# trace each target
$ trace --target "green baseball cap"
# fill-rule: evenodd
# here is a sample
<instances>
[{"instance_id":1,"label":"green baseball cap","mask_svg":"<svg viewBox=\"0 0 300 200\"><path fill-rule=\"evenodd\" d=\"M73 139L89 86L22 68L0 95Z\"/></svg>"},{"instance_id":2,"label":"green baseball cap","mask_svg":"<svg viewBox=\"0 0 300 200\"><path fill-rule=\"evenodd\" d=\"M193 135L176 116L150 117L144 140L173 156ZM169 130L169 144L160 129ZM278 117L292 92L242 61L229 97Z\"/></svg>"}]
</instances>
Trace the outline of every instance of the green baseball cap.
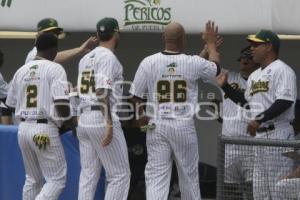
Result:
<instances>
[{"instance_id":1,"label":"green baseball cap","mask_svg":"<svg viewBox=\"0 0 300 200\"><path fill-rule=\"evenodd\" d=\"M97 31L101 34L112 34L114 32L118 32L120 31L119 27L118 22L116 19L108 17L106 17L102 19L97 23L96 27Z\"/></svg>"},{"instance_id":2,"label":"green baseball cap","mask_svg":"<svg viewBox=\"0 0 300 200\"><path fill-rule=\"evenodd\" d=\"M58 22L55 19L51 18L47 18L40 20L38 23L37 28L38 32L45 32L55 30L59 30L57 31L61 32L64 30L58 26Z\"/></svg>"},{"instance_id":3,"label":"green baseball cap","mask_svg":"<svg viewBox=\"0 0 300 200\"><path fill-rule=\"evenodd\" d=\"M260 31L255 34L256 35L251 35L247 37L247 39L249 42L266 43L271 43L275 49L279 49L280 45L280 40L276 33L273 32L269 30L260 30Z\"/></svg>"}]
</instances>

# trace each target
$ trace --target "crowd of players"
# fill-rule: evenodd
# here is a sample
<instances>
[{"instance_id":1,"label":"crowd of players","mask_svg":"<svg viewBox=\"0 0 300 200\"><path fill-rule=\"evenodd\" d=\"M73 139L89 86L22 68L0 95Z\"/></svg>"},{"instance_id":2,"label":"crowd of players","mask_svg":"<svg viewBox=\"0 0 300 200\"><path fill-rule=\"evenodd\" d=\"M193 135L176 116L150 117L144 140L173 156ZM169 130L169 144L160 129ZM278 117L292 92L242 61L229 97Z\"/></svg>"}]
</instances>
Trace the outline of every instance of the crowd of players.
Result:
<instances>
[{"instance_id":1,"label":"crowd of players","mask_svg":"<svg viewBox=\"0 0 300 200\"><path fill-rule=\"evenodd\" d=\"M250 45L241 50L238 60L240 67L239 73L221 69L219 47L223 42L214 23L209 20L202 35L205 46L199 55L190 56L183 54L186 37L184 29L179 23L173 22L166 26L163 36L165 47L163 51L145 58L141 63L136 73L130 92L133 97L131 101L136 109L136 125L144 128L147 132L146 138L148 158L145 171L146 193L147 199L168 199L173 159L177 166L181 199L201 199L199 187L198 165L199 161L197 136L194 124L193 113L188 110L197 104L198 79L209 82L218 87L222 94L222 135L230 137L294 140L293 120L297 95L296 76L292 68L279 59L280 40L274 32L267 30L261 30L254 35L247 38ZM38 22L38 33L34 48L27 56L25 64L16 73L9 85L0 76L1 124L10 124L19 120L18 140L22 152L26 173L26 180L23 190L23 199L57 199L64 188L66 173L66 164L57 128L64 125L77 126L77 136L80 145L81 169L78 200L93 199L102 166L105 170L107 183L106 199L127 199L129 189L130 173L127 148L120 122L114 106L121 102L122 88L118 84L123 81L123 69L114 52L120 39L118 22L113 18L104 18L97 23L97 37L91 37L78 48L57 52L57 38L63 31L54 19L46 18ZM293 169L293 160L284 156L282 149L271 150L258 148L247 148L237 145L227 145L225 151L225 192L224 199L299 199L297 191L300 187L299 168ZM79 100L69 97L70 89L67 83L67 76L60 63L82 56L79 66L77 91L79 95ZM149 102L157 112L151 114L151 109L144 111L145 93ZM69 109L69 101L79 102L80 109ZM3 54L0 53L0 65L3 61ZM71 115L76 116L71 120L65 120ZM240 190L241 183L245 185L244 190ZM15 113L15 120L10 117Z\"/></svg>"}]
</instances>

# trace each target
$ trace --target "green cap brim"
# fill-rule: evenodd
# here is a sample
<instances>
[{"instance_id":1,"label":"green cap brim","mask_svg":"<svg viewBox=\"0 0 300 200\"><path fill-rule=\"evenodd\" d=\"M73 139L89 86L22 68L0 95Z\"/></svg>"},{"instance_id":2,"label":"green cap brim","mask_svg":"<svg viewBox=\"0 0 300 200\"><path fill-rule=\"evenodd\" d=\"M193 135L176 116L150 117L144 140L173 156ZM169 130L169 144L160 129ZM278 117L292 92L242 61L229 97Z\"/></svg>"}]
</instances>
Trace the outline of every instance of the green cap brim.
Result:
<instances>
[{"instance_id":1,"label":"green cap brim","mask_svg":"<svg viewBox=\"0 0 300 200\"><path fill-rule=\"evenodd\" d=\"M254 35L249 35L247 38L248 41L253 42L262 43L264 43L267 42L258 38Z\"/></svg>"}]
</instances>

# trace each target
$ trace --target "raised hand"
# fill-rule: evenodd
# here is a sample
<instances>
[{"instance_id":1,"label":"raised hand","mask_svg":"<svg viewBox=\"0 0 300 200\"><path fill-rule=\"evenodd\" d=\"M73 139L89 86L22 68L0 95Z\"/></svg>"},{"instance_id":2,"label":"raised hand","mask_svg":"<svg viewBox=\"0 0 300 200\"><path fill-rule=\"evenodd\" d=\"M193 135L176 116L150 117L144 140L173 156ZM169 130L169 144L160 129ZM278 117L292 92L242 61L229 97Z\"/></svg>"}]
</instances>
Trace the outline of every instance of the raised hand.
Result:
<instances>
[{"instance_id":1,"label":"raised hand","mask_svg":"<svg viewBox=\"0 0 300 200\"><path fill-rule=\"evenodd\" d=\"M218 26L215 25L215 22L209 20L206 24L205 30L202 34L202 38L208 46L210 44L215 44L215 46L218 39Z\"/></svg>"},{"instance_id":2,"label":"raised hand","mask_svg":"<svg viewBox=\"0 0 300 200\"><path fill-rule=\"evenodd\" d=\"M83 43L80 47L81 51L85 53L83 54L85 54L92 50L99 45L99 41L98 41L97 37L93 37L95 36L91 37Z\"/></svg>"},{"instance_id":3,"label":"raised hand","mask_svg":"<svg viewBox=\"0 0 300 200\"><path fill-rule=\"evenodd\" d=\"M199 56L203 58L208 59L209 54L208 53L208 47L206 43L203 48L200 52ZM223 44L223 37L219 35L217 36L217 40L215 44L215 45L217 49Z\"/></svg>"}]
</instances>

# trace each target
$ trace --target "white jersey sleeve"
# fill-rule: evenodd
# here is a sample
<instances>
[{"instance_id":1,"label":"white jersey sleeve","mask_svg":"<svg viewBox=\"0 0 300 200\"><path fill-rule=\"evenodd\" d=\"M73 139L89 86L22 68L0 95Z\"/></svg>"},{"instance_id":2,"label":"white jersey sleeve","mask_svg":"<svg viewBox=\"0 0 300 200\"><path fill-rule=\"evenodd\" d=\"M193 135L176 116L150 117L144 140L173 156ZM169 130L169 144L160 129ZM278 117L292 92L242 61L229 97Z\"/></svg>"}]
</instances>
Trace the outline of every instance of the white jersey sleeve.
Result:
<instances>
[{"instance_id":1,"label":"white jersey sleeve","mask_svg":"<svg viewBox=\"0 0 300 200\"><path fill-rule=\"evenodd\" d=\"M147 91L147 83L146 79L147 75L146 69L148 65L146 64L146 60L143 60L139 66L135 76L134 79L134 80L129 92L134 95L138 97L143 98L143 96Z\"/></svg>"},{"instance_id":2,"label":"white jersey sleeve","mask_svg":"<svg viewBox=\"0 0 300 200\"><path fill-rule=\"evenodd\" d=\"M71 110L71 116L79 116L80 113L78 109L80 101L79 103L79 97L77 92L70 92L69 95Z\"/></svg>"},{"instance_id":3,"label":"white jersey sleeve","mask_svg":"<svg viewBox=\"0 0 300 200\"><path fill-rule=\"evenodd\" d=\"M277 76L276 80L277 79L275 87L276 87L275 92L275 97L276 99L280 99L287 100L295 102L297 96L298 95L294 92L297 91L296 86L296 77L295 73L291 70L287 69L281 69L280 71L279 69L275 76Z\"/></svg>"},{"instance_id":4,"label":"white jersey sleeve","mask_svg":"<svg viewBox=\"0 0 300 200\"><path fill-rule=\"evenodd\" d=\"M7 96L8 89L9 85L7 83L4 79L1 73L0 74L0 99L6 98Z\"/></svg>"},{"instance_id":5,"label":"white jersey sleeve","mask_svg":"<svg viewBox=\"0 0 300 200\"><path fill-rule=\"evenodd\" d=\"M37 50L35 46L27 55L25 62L25 64L35 59L37 52Z\"/></svg>"},{"instance_id":6,"label":"white jersey sleeve","mask_svg":"<svg viewBox=\"0 0 300 200\"><path fill-rule=\"evenodd\" d=\"M95 68L95 89L103 88L107 89L111 89L113 88L114 76L114 67L116 67L115 58L112 57L112 56L109 56L105 57L105 60L99 60Z\"/></svg>"},{"instance_id":7,"label":"white jersey sleeve","mask_svg":"<svg viewBox=\"0 0 300 200\"><path fill-rule=\"evenodd\" d=\"M216 63L210 61L200 57L201 56L192 56L192 61L198 68L198 70L196 72L198 76L199 77L205 82L215 82L217 71L217 67Z\"/></svg>"},{"instance_id":8,"label":"white jersey sleeve","mask_svg":"<svg viewBox=\"0 0 300 200\"><path fill-rule=\"evenodd\" d=\"M51 73L51 80L50 80L52 84L51 85L51 94L54 100L54 101L60 99L64 99L68 100L69 98L69 91L67 78L66 73L64 69L61 65L57 64L54 66L53 66L50 73Z\"/></svg>"}]
</instances>

